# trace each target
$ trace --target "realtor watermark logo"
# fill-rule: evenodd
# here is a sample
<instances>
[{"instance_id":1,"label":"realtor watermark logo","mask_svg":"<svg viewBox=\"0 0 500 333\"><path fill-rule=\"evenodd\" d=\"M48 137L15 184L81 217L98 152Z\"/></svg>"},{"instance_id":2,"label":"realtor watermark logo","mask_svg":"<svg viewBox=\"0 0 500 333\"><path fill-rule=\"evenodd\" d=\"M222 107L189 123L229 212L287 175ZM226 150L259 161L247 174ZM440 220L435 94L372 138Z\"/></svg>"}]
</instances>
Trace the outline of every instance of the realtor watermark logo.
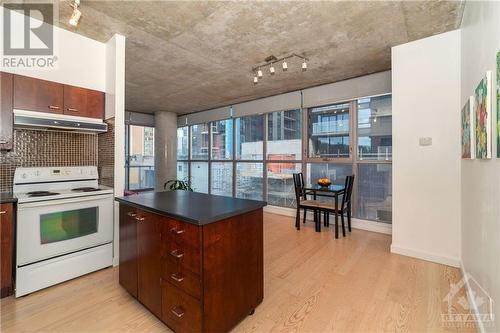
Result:
<instances>
[{"instance_id":1,"label":"realtor watermark logo","mask_svg":"<svg viewBox=\"0 0 500 333\"><path fill-rule=\"evenodd\" d=\"M443 300L447 305L447 313L441 313L442 326L455 328L466 327L474 327L479 324L485 327L494 327L493 300L485 291L469 274L465 274L463 278L456 284L450 283L450 290ZM470 294L465 288L467 284L470 286Z\"/></svg>"},{"instance_id":2,"label":"realtor watermark logo","mask_svg":"<svg viewBox=\"0 0 500 333\"><path fill-rule=\"evenodd\" d=\"M32 3L3 3L3 47L2 64L3 68L40 69L53 69L57 61L57 57L54 53L54 22L56 13L53 3L41 2L36 2Z\"/></svg>"}]
</instances>

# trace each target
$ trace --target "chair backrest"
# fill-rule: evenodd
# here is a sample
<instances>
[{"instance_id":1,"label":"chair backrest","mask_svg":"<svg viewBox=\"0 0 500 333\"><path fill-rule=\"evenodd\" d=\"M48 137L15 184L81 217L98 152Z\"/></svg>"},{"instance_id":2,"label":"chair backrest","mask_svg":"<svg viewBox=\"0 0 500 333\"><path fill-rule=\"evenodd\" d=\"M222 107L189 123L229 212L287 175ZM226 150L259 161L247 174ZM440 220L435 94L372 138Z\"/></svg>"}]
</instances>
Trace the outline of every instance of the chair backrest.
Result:
<instances>
[{"instance_id":1,"label":"chair backrest","mask_svg":"<svg viewBox=\"0 0 500 333\"><path fill-rule=\"evenodd\" d=\"M351 204L351 200L354 182L355 176L351 175L346 177L345 184L345 190L344 194L342 198L341 209L344 210L348 207L347 206Z\"/></svg>"},{"instance_id":2,"label":"chair backrest","mask_svg":"<svg viewBox=\"0 0 500 333\"><path fill-rule=\"evenodd\" d=\"M294 173L293 176L294 186L297 203L305 196L304 185L303 174L301 173Z\"/></svg>"}]
</instances>

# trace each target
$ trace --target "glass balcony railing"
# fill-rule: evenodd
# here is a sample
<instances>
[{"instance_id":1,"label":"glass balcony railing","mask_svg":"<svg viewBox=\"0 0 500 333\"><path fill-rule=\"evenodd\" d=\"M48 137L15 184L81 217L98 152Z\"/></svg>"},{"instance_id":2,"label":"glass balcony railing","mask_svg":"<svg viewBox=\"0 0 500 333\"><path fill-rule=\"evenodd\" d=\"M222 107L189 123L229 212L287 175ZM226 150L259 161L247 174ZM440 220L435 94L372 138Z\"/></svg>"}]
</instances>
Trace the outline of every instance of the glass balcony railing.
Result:
<instances>
[{"instance_id":1,"label":"glass balcony railing","mask_svg":"<svg viewBox=\"0 0 500 333\"><path fill-rule=\"evenodd\" d=\"M155 170L154 166L134 166L130 165L132 166L128 166L129 190L150 190L154 189L155 185Z\"/></svg>"}]
</instances>

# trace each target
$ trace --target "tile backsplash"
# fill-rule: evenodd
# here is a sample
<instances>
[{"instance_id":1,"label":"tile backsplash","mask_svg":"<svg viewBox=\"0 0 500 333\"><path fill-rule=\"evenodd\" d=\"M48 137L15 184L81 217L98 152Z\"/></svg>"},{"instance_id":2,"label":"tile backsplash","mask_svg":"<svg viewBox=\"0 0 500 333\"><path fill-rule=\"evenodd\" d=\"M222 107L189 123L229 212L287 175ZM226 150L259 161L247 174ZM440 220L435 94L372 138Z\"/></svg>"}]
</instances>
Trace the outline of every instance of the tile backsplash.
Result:
<instances>
[{"instance_id":1,"label":"tile backsplash","mask_svg":"<svg viewBox=\"0 0 500 333\"><path fill-rule=\"evenodd\" d=\"M87 134L68 132L43 131L20 129L15 129L14 134L14 148L10 151L0 151L0 191L11 191L15 167L33 167L38 166L42 167L55 166L98 166L98 134Z\"/></svg>"},{"instance_id":2,"label":"tile backsplash","mask_svg":"<svg viewBox=\"0 0 500 333\"><path fill-rule=\"evenodd\" d=\"M114 147L115 149L114 140L115 130L114 121L114 117L104 121L108 124L108 130L106 133L102 133L98 135L98 170L100 179L99 180L100 184L105 185L110 187L114 187Z\"/></svg>"}]
</instances>

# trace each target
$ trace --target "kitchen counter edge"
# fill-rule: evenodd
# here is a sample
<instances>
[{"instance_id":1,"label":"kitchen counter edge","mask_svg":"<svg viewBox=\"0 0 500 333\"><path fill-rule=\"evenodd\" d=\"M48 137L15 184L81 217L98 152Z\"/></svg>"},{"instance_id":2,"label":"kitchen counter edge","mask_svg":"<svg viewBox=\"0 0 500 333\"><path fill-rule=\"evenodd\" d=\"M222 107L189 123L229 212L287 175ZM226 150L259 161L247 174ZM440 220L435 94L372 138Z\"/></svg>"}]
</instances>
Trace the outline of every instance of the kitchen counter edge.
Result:
<instances>
[{"instance_id":1,"label":"kitchen counter edge","mask_svg":"<svg viewBox=\"0 0 500 333\"><path fill-rule=\"evenodd\" d=\"M176 219L199 226L217 222L225 219L243 214L265 207L268 203L264 201L249 200L247 199L237 199L240 200L245 200L254 202L254 206L249 206L245 208L241 208L227 213L209 217L202 219L196 219L173 213L147 205L145 205L128 200L127 197L115 197L115 201L147 211L164 216L169 217Z\"/></svg>"},{"instance_id":2,"label":"kitchen counter edge","mask_svg":"<svg viewBox=\"0 0 500 333\"><path fill-rule=\"evenodd\" d=\"M0 204L13 203L17 203L17 198L10 192L0 192Z\"/></svg>"}]
</instances>

